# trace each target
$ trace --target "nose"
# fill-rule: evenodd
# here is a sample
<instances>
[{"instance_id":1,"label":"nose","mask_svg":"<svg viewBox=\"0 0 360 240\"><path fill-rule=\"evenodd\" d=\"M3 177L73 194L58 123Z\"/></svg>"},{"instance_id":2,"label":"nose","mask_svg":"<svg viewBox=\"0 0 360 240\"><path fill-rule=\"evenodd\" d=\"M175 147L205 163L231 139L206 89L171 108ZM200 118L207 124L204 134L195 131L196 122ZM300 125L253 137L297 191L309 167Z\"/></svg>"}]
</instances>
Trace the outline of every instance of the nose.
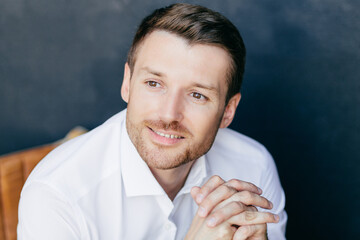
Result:
<instances>
[{"instance_id":1,"label":"nose","mask_svg":"<svg viewBox=\"0 0 360 240\"><path fill-rule=\"evenodd\" d=\"M183 113L184 109L184 105L182 95L180 92L176 93L172 92L173 93L169 93L165 94L159 107L159 119L166 123L169 123L177 121L177 122L181 122L184 116Z\"/></svg>"}]
</instances>

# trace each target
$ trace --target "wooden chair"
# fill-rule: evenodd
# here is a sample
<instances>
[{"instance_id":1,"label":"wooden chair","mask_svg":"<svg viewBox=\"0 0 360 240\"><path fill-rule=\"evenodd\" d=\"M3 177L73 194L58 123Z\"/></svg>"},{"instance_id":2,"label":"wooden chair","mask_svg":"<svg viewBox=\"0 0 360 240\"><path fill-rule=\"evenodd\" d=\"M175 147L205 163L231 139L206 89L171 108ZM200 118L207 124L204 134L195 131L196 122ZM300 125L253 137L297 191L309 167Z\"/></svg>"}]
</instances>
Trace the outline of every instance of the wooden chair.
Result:
<instances>
[{"instance_id":1,"label":"wooden chair","mask_svg":"<svg viewBox=\"0 0 360 240\"><path fill-rule=\"evenodd\" d=\"M20 193L25 182L30 173L40 160L48 154L52 150L63 142L82 134L87 131L79 126L70 131L64 139L53 143L16 152L5 155L0 157L0 240L17 240L17 234L16 232L18 220L18 205L20 197Z\"/></svg>"}]
</instances>

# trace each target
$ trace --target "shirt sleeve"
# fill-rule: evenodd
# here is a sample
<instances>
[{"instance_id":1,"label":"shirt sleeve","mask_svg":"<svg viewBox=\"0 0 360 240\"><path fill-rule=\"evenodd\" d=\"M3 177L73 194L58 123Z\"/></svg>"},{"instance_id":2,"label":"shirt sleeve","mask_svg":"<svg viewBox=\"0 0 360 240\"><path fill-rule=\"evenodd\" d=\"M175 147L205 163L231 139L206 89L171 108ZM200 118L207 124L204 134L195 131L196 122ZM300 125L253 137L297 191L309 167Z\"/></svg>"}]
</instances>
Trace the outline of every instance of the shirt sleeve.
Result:
<instances>
[{"instance_id":1,"label":"shirt sleeve","mask_svg":"<svg viewBox=\"0 0 360 240\"><path fill-rule=\"evenodd\" d=\"M283 189L281 185L276 166L272 157L269 152L265 149L265 154L267 159L267 163L266 168L264 174L262 174L260 182L260 186L263 191L263 196L269 200L273 203L273 209L268 211L279 215L280 219L279 223L271 223L267 224L268 236L269 240L282 240L286 239L285 234L287 219L287 215L285 211L285 195Z\"/></svg>"},{"instance_id":2,"label":"shirt sleeve","mask_svg":"<svg viewBox=\"0 0 360 240\"><path fill-rule=\"evenodd\" d=\"M82 239L79 228L78 220L73 207L62 195L48 185L40 183L32 183L25 186L21 194L19 206L19 220L17 230L18 240L61 240L65 239L70 240L77 240Z\"/></svg>"}]
</instances>

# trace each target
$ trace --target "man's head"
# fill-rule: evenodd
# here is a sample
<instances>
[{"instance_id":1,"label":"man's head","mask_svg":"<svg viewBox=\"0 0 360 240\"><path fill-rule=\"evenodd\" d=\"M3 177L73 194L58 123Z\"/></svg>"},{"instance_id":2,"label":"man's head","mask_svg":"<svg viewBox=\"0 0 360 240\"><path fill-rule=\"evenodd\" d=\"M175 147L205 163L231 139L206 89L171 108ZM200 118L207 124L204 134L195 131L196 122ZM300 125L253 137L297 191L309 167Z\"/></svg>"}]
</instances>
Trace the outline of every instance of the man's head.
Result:
<instances>
[{"instance_id":1,"label":"man's head","mask_svg":"<svg viewBox=\"0 0 360 240\"><path fill-rule=\"evenodd\" d=\"M131 47L129 52L127 61L132 73L136 60L137 49L148 35L154 31L159 30L163 30L177 35L187 40L189 45L198 44L207 44L217 46L224 49L228 53L231 58L231 64L227 73L228 90L226 98L226 104L230 98L240 91L244 72L246 50L242 38L236 27L226 18L220 14L204 7L196 5L184 4L174 4L164 8L157 9L150 15L143 19L136 33Z\"/></svg>"},{"instance_id":2,"label":"man's head","mask_svg":"<svg viewBox=\"0 0 360 240\"><path fill-rule=\"evenodd\" d=\"M235 27L227 20L219 14L202 7L185 4L180 4L157 10L143 21L136 35L125 67L123 84L121 93L123 98L128 104L126 125L129 136L140 155L150 168L165 169L175 168L198 158L209 150L214 140L219 127L227 127L233 119L240 97L239 89L243 72L245 50L240 36Z\"/></svg>"}]
</instances>

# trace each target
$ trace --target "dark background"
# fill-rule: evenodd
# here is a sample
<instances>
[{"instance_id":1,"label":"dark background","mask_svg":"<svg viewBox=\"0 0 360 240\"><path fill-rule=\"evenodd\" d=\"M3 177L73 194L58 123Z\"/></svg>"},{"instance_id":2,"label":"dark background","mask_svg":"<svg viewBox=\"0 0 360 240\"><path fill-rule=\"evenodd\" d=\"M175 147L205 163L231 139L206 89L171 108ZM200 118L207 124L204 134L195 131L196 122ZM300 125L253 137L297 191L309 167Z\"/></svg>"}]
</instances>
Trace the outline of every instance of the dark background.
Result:
<instances>
[{"instance_id":1,"label":"dark background","mask_svg":"<svg viewBox=\"0 0 360 240\"><path fill-rule=\"evenodd\" d=\"M248 53L246 71L242 92L243 96L235 120L231 127L262 142L274 156L287 197L287 210L289 217L287 232L287 239L359 239L360 233L360 176L360 107L360 0L333 0L265 1L255 0L209 1L187 1L205 5L224 14L238 27L244 39ZM126 55L136 28L142 18L156 8L169 4L174 1L117 0L0 0L0 154L51 142L62 138L73 126L80 125L92 129L117 112L126 107L119 94Z\"/></svg>"}]
</instances>

